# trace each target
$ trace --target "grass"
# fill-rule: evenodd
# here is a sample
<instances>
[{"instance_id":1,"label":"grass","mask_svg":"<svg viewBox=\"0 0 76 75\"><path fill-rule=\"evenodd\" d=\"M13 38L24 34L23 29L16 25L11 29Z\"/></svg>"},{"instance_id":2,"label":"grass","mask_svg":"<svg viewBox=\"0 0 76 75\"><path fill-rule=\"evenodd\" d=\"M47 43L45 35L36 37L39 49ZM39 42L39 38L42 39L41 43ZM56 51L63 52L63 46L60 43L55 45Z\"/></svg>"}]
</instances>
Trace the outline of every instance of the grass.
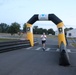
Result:
<instances>
[{"instance_id":1,"label":"grass","mask_svg":"<svg viewBox=\"0 0 76 75\"><path fill-rule=\"evenodd\" d=\"M74 39L75 41L76 38L72 37L66 37L69 39L73 40Z\"/></svg>"},{"instance_id":2,"label":"grass","mask_svg":"<svg viewBox=\"0 0 76 75\"><path fill-rule=\"evenodd\" d=\"M75 39L76 41L76 38L75 38L69 37L71 38L67 38L73 41L71 42L75 42L75 43L72 43L73 46L76 47L76 42Z\"/></svg>"},{"instance_id":3,"label":"grass","mask_svg":"<svg viewBox=\"0 0 76 75\"><path fill-rule=\"evenodd\" d=\"M6 33L0 33L1 38L0 36L0 42L11 41L11 40L22 39L22 38L26 39L26 34L21 34L20 36L17 34L11 36L10 34ZM34 34L34 38L40 38L41 36L41 34ZM47 35L47 38L57 38L57 36L51 35ZM2 39L2 37L3 37L3 38Z\"/></svg>"},{"instance_id":4,"label":"grass","mask_svg":"<svg viewBox=\"0 0 76 75\"><path fill-rule=\"evenodd\" d=\"M16 39L12 39L0 38L0 42L11 41L11 40L15 40Z\"/></svg>"},{"instance_id":5,"label":"grass","mask_svg":"<svg viewBox=\"0 0 76 75\"><path fill-rule=\"evenodd\" d=\"M48 39L49 38L56 38L58 36L50 35L46 35ZM37 34L37 36L35 33L34 37L36 38L40 37L39 38L42 36Z\"/></svg>"},{"instance_id":6,"label":"grass","mask_svg":"<svg viewBox=\"0 0 76 75\"><path fill-rule=\"evenodd\" d=\"M72 43L73 46L76 47L76 43Z\"/></svg>"}]
</instances>

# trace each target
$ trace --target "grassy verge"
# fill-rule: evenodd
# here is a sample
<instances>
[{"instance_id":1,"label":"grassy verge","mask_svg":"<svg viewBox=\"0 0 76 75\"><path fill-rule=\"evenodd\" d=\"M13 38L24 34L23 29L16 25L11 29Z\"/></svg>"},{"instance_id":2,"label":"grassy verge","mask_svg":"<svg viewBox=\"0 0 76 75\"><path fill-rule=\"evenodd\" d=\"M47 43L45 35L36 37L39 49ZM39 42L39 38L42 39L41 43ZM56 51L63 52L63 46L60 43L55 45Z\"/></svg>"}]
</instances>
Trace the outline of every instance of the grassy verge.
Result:
<instances>
[{"instance_id":1,"label":"grassy verge","mask_svg":"<svg viewBox=\"0 0 76 75\"><path fill-rule=\"evenodd\" d=\"M76 43L72 43L73 46L76 47Z\"/></svg>"},{"instance_id":2,"label":"grassy verge","mask_svg":"<svg viewBox=\"0 0 76 75\"><path fill-rule=\"evenodd\" d=\"M46 35L48 39L49 38L56 38L58 36L50 35ZM39 38L42 36L40 35L36 34L38 35L34 34L34 37L36 38L40 37Z\"/></svg>"},{"instance_id":3,"label":"grassy verge","mask_svg":"<svg viewBox=\"0 0 76 75\"><path fill-rule=\"evenodd\" d=\"M12 39L0 38L0 42L11 41L15 40L16 39Z\"/></svg>"}]
</instances>

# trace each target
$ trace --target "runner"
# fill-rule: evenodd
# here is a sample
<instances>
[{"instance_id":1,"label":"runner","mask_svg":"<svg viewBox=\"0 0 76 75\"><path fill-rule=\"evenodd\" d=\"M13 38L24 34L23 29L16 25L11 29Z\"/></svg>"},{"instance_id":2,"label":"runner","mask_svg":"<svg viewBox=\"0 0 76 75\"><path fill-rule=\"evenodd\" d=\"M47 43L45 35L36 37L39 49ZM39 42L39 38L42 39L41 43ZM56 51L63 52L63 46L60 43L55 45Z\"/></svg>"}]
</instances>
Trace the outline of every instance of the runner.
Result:
<instances>
[{"instance_id":1,"label":"runner","mask_svg":"<svg viewBox=\"0 0 76 75\"><path fill-rule=\"evenodd\" d=\"M46 36L44 32L42 36L41 34L42 46L44 52L45 50L45 45L47 36Z\"/></svg>"}]
</instances>

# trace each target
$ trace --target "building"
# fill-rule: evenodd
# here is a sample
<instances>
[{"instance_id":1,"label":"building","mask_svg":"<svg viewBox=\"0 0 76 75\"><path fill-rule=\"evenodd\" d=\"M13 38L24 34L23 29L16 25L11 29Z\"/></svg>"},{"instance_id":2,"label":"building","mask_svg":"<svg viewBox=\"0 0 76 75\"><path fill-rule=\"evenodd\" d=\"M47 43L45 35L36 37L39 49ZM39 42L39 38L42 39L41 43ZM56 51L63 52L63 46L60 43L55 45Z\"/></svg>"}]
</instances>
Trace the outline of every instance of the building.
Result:
<instances>
[{"instance_id":1,"label":"building","mask_svg":"<svg viewBox=\"0 0 76 75\"><path fill-rule=\"evenodd\" d=\"M74 37L75 39L76 35L76 29L72 29L72 30L67 31L66 37Z\"/></svg>"},{"instance_id":2,"label":"building","mask_svg":"<svg viewBox=\"0 0 76 75\"><path fill-rule=\"evenodd\" d=\"M72 30L67 31L66 37L70 37L73 38L71 37L76 38L76 29L72 29ZM55 35L57 36L58 35L58 31L55 31Z\"/></svg>"}]
</instances>

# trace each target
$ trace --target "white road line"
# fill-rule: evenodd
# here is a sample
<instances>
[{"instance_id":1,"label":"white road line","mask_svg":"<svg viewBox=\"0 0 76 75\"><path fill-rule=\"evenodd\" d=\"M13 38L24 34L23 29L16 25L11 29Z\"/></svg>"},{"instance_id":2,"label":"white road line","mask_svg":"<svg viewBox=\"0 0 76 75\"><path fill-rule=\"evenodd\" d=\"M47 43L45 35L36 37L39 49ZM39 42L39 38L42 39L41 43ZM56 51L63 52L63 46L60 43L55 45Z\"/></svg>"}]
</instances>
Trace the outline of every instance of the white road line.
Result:
<instances>
[{"instance_id":1,"label":"white road line","mask_svg":"<svg viewBox=\"0 0 76 75\"><path fill-rule=\"evenodd\" d=\"M37 49L34 50L40 50L42 48L40 47L37 48Z\"/></svg>"},{"instance_id":2,"label":"white road line","mask_svg":"<svg viewBox=\"0 0 76 75\"><path fill-rule=\"evenodd\" d=\"M56 49L57 52L59 52L59 49Z\"/></svg>"},{"instance_id":3,"label":"white road line","mask_svg":"<svg viewBox=\"0 0 76 75\"><path fill-rule=\"evenodd\" d=\"M71 52L71 50L69 49L67 49L67 52Z\"/></svg>"},{"instance_id":4,"label":"white road line","mask_svg":"<svg viewBox=\"0 0 76 75\"><path fill-rule=\"evenodd\" d=\"M58 49L56 48L50 48L53 49Z\"/></svg>"},{"instance_id":5,"label":"white road line","mask_svg":"<svg viewBox=\"0 0 76 75\"><path fill-rule=\"evenodd\" d=\"M25 48L28 50L32 48L33 47L27 47L29 48Z\"/></svg>"},{"instance_id":6,"label":"white road line","mask_svg":"<svg viewBox=\"0 0 76 75\"><path fill-rule=\"evenodd\" d=\"M67 52L71 52L71 50L69 49L67 49ZM58 52L59 52L59 49L55 50Z\"/></svg>"},{"instance_id":7,"label":"white road line","mask_svg":"<svg viewBox=\"0 0 76 75\"><path fill-rule=\"evenodd\" d=\"M71 53L76 53L76 52L68 52Z\"/></svg>"},{"instance_id":8,"label":"white road line","mask_svg":"<svg viewBox=\"0 0 76 75\"><path fill-rule=\"evenodd\" d=\"M49 51L51 49L49 48L48 48L44 51Z\"/></svg>"}]
</instances>

